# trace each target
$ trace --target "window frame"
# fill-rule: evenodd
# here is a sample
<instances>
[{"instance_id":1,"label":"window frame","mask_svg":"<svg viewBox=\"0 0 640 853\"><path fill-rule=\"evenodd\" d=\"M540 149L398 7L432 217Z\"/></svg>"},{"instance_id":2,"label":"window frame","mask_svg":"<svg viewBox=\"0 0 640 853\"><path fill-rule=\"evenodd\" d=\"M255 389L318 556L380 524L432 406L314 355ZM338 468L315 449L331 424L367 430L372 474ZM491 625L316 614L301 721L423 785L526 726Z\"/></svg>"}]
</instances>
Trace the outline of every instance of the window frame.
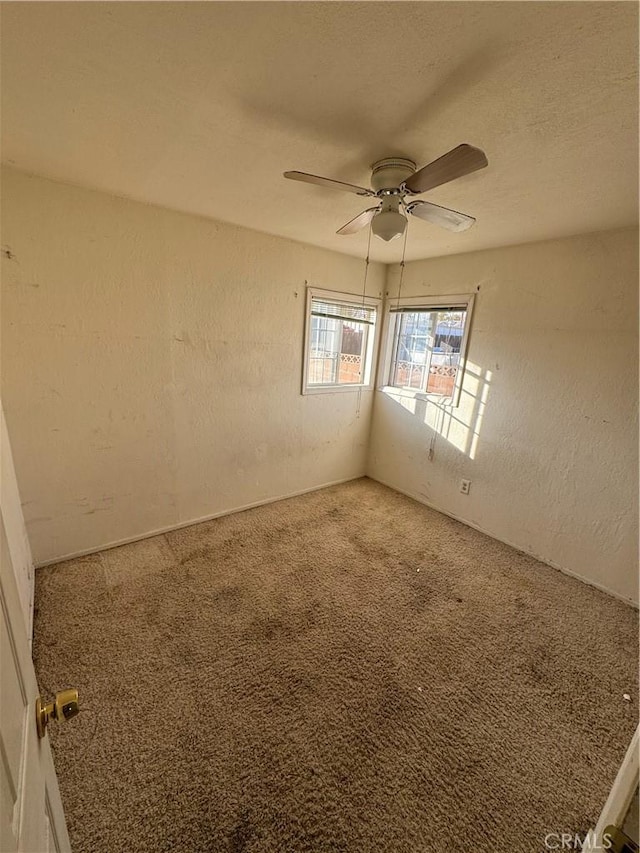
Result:
<instances>
[{"instance_id":1,"label":"window frame","mask_svg":"<svg viewBox=\"0 0 640 853\"><path fill-rule=\"evenodd\" d=\"M459 406L467 359L467 352L476 294L452 294L454 295L423 296L392 298L386 300L383 325L383 351L379 360L377 390L389 392L423 400L436 402L454 408ZM399 308L418 311L428 309L436 310L440 307L449 307L467 311L460 350L460 358L452 395L445 397L440 394L394 385L390 382L396 344L396 330L401 314L393 310Z\"/></svg>"},{"instance_id":2,"label":"window frame","mask_svg":"<svg viewBox=\"0 0 640 853\"><path fill-rule=\"evenodd\" d=\"M303 364L301 395L325 393L341 393L351 391L373 390L375 382L377 362L377 355L381 324L380 320L382 300L380 298L329 290L308 286L306 292L305 317L302 366ZM364 382L339 384L335 383L310 384L308 380L308 373L311 338L311 316L312 303L314 299L357 307L373 308L375 312L375 320L371 328L367 330L364 358Z\"/></svg>"}]
</instances>

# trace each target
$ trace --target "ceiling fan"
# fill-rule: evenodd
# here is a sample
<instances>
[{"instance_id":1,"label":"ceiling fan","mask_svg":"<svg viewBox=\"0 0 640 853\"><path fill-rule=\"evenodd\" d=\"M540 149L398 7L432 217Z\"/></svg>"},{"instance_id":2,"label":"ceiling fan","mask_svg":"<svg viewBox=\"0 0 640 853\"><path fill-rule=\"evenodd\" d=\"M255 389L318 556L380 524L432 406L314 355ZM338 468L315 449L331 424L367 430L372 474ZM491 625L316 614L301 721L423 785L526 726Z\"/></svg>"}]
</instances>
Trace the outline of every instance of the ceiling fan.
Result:
<instances>
[{"instance_id":1,"label":"ceiling fan","mask_svg":"<svg viewBox=\"0 0 640 853\"><path fill-rule=\"evenodd\" d=\"M488 161L483 151L468 144L462 144L416 171L416 165L412 160L399 157L390 157L378 161L372 165L371 189L298 171L284 171L284 178L306 182L379 199L379 205L367 209L340 228L337 233L341 235L353 234L371 223L373 233L385 241L401 236L405 231L407 220L401 211L455 232L467 230L477 221L471 216L421 200L407 202L404 198L415 196L487 166Z\"/></svg>"}]
</instances>

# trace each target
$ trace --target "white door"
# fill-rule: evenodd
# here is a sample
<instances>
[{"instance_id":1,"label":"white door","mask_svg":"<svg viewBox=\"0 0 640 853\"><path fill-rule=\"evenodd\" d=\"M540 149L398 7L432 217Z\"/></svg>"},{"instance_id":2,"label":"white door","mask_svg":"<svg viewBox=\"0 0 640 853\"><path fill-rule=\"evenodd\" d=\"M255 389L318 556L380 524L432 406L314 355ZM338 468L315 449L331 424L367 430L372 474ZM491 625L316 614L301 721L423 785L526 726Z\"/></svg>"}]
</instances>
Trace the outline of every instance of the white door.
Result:
<instances>
[{"instance_id":1,"label":"white door","mask_svg":"<svg viewBox=\"0 0 640 853\"><path fill-rule=\"evenodd\" d=\"M29 637L25 622L25 612L19 591L16 573L24 567L14 566L6 529L13 525L10 536L14 534L16 523L24 524L17 492L9 499L11 506L7 506L7 494L4 489L0 506L0 801L0 853L45 853L71 850L48 738L39 739L36 726L36 699L39 693L30 651ZM6 445L2 448L3 463L10 451ZM8 472L3 464L3 479Z\"/></svg>"}]
</instances>

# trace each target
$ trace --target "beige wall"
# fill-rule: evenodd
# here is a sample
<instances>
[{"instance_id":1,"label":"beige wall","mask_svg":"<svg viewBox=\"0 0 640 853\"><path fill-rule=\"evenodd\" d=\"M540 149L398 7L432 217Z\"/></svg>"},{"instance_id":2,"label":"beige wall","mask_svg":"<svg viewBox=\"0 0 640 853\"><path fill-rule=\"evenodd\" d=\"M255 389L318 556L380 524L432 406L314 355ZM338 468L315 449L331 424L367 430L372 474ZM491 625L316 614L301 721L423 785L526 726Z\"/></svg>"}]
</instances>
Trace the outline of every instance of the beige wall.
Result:
<instances>
[{"instance_id":1,"label":"beige wall","mask_svg":"<svg viewBox=\"0 0 640 853\"><path fill-rule=\"evenodd\" d=\"M2 180L3 248L2 286L2 395L34 560L42 562L214 514L364 474L372 392L363 393L359 410L357 393L300 396L305 283L328 289L362 292L363 261L247 230L29 176L7 168ZM368 294L379 295L384 283L384 266L370 265Z\"/></svg>"},{"instance_id":2,"label":"beige wall","mask_svg":"<svg viewBox=\"0 0 640 853\"><path fill-rule=\"evenodd\" d=\"M368 469L369 475L463 520L504 541L629 600L638 601L637 551L638 245L635 228L411 263L406 266L402 296L477 293L461 405L451 411L395 393L376 392ZM397 269L389 268L387 291L397 295ZM472 480L470 495L459 494L460 478ZM571 612L571 602L567 602L568 618L580 618Z\"/></svg>"}]
</instances>

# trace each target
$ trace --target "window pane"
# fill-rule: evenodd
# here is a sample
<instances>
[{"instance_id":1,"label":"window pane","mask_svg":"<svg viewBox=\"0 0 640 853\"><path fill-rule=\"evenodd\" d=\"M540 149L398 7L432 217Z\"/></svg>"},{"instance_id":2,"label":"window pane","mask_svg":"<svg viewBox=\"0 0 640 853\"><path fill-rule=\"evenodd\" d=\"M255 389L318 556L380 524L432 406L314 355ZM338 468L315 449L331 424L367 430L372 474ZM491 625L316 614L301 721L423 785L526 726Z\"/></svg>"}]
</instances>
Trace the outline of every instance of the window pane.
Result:
<instances>
[{"instance_id":1,"label":"window pane","mask_svg":"<svg viewBox=\"0 0 640 853\"><path fill-rule=\"evenodd\" d=\"M465 311L437 312L437 321L434 346L428 380L427 391L449 397L453 395L460 358L461 345L464 331Z\"/></svg>"},{"instance_id":2,"label":"window pane","mask_svg":"<svg viewBox=\"0 0 640 853\"><path fill-rule=\"evenodd\" d=\"M324 384L336 382L339 351L341 321L325 317L311 316L311 336L309 352L309 361L308 384Z\"/></svg>"},{"instance_id":3,"label":"window pane","mask_svg":"<svg viewBox=\"0 0 640 853\"><path fill-rule=\"evenodd\" d=\"M399 315L396 356L391 384L418 390L425 390L429 354L433 344L432 326L433 327L432 311L418 311L414 312L404 312Z\"/></svg>"},{"instance_id":4,"label":"window pane","mask_svg":"<svg viewBox=\"0 0 640 853\"><path fill-rule=\"evenodd\" d=\"M342 338L340 352L339 384L350 384L363 382L363 375L364 355L366 336L366 327L362 324L351 321L342 321Z\"/></svg>"},{"instance_id":5,"label":"window pane","mask_svg":"<svg viewBox=\"0 0 640 853\"><path fill-rule=\"evenodd\" d=\"M397 387L403 387L449 397L453 395L460 356L466 314L465 310L451 310L423 309L419 310L398 312L396 319L396 330L390 383Z\"/></svg>"},{"instance_id":6,"label":"window pane","mask_svg":"<svg viewBox=\"0 0 640 853\"><path fill-rule=\"evenodd\" d=\"M351 321L336 320L324 317L311 316L311 334L309 358L308 384L358 384L363 382L363 372L367 333L365 325Z\"/></svg>"}]
</instances>

